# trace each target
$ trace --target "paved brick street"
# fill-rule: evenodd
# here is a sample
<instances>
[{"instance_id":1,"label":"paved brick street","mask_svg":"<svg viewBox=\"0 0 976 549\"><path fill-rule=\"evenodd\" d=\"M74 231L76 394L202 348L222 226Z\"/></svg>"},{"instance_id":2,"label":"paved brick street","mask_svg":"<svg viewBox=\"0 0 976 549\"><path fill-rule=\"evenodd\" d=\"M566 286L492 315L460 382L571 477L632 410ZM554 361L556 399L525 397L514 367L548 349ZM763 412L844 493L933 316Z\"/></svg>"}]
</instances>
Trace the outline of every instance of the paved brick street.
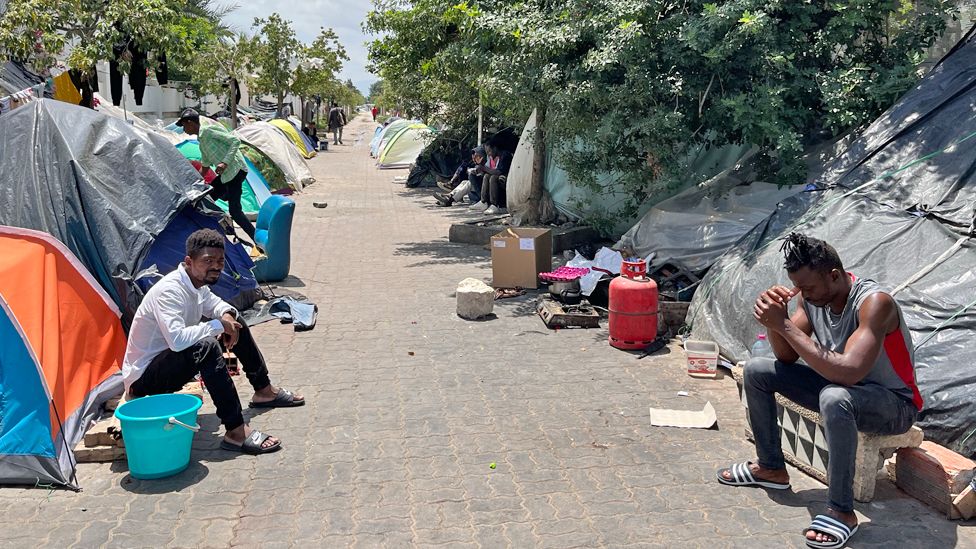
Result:
<instances>
[{"instance_id":1,"label":"paved brick street","mask_svg":"<svg viewBox=\"0 0 976 549\"><path fill-rule=\"evenodd\" d=\"M465 208L437 209L428 190L410 190L392 180L407 171L377 171L366 149L374 126L361 117L346 129L345 142L309 162L319 181L299 197L293 237L292 278L283 283L319 304L319 320L314 332L295 333L291 326L266 322L253 330L270 365L273 381L307 396L307 407L252 413L252 425L282 438L284 450L260 458L236 455L217 448L222 432L208 396L199 418L206 431L196 437L189 470L169 479L142 482L129 477L124 463L79 466L81 493L0 488L0 547L398 547L443 545L453 547L803 547L801 531L823 507L826 487L794 470L789 494L722 487L713 480L716 468L755 456L742 434L745 421L732 380L695 380L683 373L683 354L678 348L641 360L606 345L606 329L548 331L534 312L534 296L496 303L497 319L467 322L454 315L454 286L467 276L490 280L490 262L485 248L447 243L449 223L470 216ZM949 522L884 481L873 504L859 505L863 524L850 547L976 547L975 523ZM699 408L710 400L720 415L717 430L685 430L650 427L648 407ZM245 403L251 391L243 377L236 378ZM328 201L326 209L312 208L312 201Z\"/></svg>"}]
</instances>

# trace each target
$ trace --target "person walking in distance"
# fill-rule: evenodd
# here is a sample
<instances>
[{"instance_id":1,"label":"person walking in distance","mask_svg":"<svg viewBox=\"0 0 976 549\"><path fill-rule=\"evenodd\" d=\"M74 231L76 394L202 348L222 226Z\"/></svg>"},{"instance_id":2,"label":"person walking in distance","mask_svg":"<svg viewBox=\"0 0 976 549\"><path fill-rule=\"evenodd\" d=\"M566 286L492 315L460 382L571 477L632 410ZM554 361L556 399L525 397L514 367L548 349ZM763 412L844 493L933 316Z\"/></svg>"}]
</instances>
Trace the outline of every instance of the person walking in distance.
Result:
<instances>
[{"instance_id":1,"label":"person walking in distance","mask_svg":"<svg viewBox=\"0 0 976 549\"><path fill-rule=\"evenodd\" d=\"M329 127L329 131L333 133L333 144L335 145L342 144L342 135L343 127L346 123L345 115L341 108L334 102L330 111L328 121Z\"/></svg>"}]
</instances>

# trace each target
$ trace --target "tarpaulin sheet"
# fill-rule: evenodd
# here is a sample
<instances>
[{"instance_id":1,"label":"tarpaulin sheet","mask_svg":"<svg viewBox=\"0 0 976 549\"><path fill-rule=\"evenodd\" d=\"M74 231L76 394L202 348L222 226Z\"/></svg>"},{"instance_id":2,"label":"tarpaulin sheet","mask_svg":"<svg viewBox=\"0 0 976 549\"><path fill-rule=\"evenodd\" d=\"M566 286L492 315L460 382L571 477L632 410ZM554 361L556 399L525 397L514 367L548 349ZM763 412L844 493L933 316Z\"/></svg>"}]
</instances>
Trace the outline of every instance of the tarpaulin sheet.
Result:
<instances>
[{"instance_id":1,"label":"tarpaulin sheet","mask_svg":"<svg viewBox=\"0 0 976 549\"><path fill-rule=\"evenodd\" d=\"M125 122L85 108L43 98L0 117L0 224L45 231L61 241L76 255L125 313L133 313L140 300L131 282L154 239L183 206L199 197L206 189L200 177L180 153L165 139L151 132L140 132Z\"/></svg>"},{"instance_id":2,"label":"tarpaulin sheet","mask_svg":"<svg viewBox=\"0 0 976 549\"><path fill-rule=\"evenodd\" d=\"M784 201L776 211L722 256L704 279L688 313L694 337L715 340L730 358L743 361L760 328L752 318L752 304L759 293L773 284L788 282L778 241L792 230L826 240L836 248L847 269L862 277L875 279L895 293L916 347L916 376L925 404L919 422L927 438L970 456L976 449L973 419L976 415L976 347L972 335L976 325L976 256L971 238L976 197L976 116L976 47L970 34L913 89L876 121L838 159L830 164L818 184L825 190L797 195Z\"/></svg>"},{"instance_id":3,"label":"tarpaulin sheet","mask_svg":"<svg viewBox=\"0 0 976 549\"><path fill-rule=\"evenodd\" d=\"M726 190L714 190L708 187L694 187L653 206L636 225L626 233L615 247L639 256L655 253L654 267L676 262L694 272L704 271L744 235L761 222L775 209L778 203L802 190L803 186L781 187L770 183L757 182L746 185L738 185Z\"/></svg>"},{"instance_id":4,"label":"tarpaulin sheet","mask_svg":"<svg viewBox=\"0 0 976 549\"><path fill-rule=\"evenodd\" d=\"M465 155L469 154L466 147L452 143L446 143L437 139L422 152L411 169L405 184L407 188L428 187L436 186L437 178L448 180L452 177L456 169L465 159Z\"/></svg>"},{"instance_id":5,"label":"tarpaulin sheet","mask_svg":"<svg viewBox=\"0 0 976 549\"><path fill-rule=\"evenodd\" d=\"M21 63L10 61L0 64L0 96L3 96L19 92L45 82L44 78L30 71ZM44 97L49 98L53 98L53 93L45 88Z\"/></svg>"}]
</instances>

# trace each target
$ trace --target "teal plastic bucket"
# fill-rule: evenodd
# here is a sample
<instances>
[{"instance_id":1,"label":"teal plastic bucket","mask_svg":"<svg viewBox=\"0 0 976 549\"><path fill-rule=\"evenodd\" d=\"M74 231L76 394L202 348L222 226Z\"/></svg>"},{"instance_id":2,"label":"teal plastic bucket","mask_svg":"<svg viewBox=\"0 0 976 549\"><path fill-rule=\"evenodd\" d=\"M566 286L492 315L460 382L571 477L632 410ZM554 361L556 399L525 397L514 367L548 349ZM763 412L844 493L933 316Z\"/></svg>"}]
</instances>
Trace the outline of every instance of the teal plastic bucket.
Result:
<instances>
[{"instance_id":1,"label":"teal plastic bucket","mask_svg":"<svg viewBox=\"0 0 976 549\"><path fill-rule=\"evenodd\" d=\"M124 439L130 474L138 479L156 479L176 474L188 468L193 434L200 429L197 423L197 413L202 404L201 399L193 395L181 394L162 394L139 398L125 403L116 409L115 416L119 419Z\"/></svg>"}]
</instances>

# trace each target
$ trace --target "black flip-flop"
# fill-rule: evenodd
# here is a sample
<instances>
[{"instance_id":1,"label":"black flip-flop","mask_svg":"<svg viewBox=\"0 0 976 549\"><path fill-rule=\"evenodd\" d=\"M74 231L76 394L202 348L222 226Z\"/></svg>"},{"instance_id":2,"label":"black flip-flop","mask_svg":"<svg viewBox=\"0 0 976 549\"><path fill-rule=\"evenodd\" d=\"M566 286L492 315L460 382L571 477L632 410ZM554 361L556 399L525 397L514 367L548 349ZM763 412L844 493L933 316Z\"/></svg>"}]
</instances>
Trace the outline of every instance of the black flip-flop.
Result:
<instances>
[{"instance_id":1,"label":"black flip-flop","mask_svg":"<svg viewBox=\"0 0 976 549\"><path fill-rule=\"evenodd\" d=\"M248 407L255 408L267 408L294 407L302 406L306 403L304 399L296 400L294 393L280 388L274 399L270 401L258 402L251 401Z\"/></svg>"},{"instance_id":2,"label":"black flip-flop","mask_svg":"<svg viewBox=\"0 0 976 549\"><path fill-rule=\"evenodd\" d=\"M221 441L220 447L225 450L239 452L251 455L257 455L275 452L281 449L281 444L280 440L270 447L263 447L263 442L272 437L256 430L252 430L251 435L244 440L242 445L237 445L230 442L225 439Z\"/></svg>"}]
</instances>

